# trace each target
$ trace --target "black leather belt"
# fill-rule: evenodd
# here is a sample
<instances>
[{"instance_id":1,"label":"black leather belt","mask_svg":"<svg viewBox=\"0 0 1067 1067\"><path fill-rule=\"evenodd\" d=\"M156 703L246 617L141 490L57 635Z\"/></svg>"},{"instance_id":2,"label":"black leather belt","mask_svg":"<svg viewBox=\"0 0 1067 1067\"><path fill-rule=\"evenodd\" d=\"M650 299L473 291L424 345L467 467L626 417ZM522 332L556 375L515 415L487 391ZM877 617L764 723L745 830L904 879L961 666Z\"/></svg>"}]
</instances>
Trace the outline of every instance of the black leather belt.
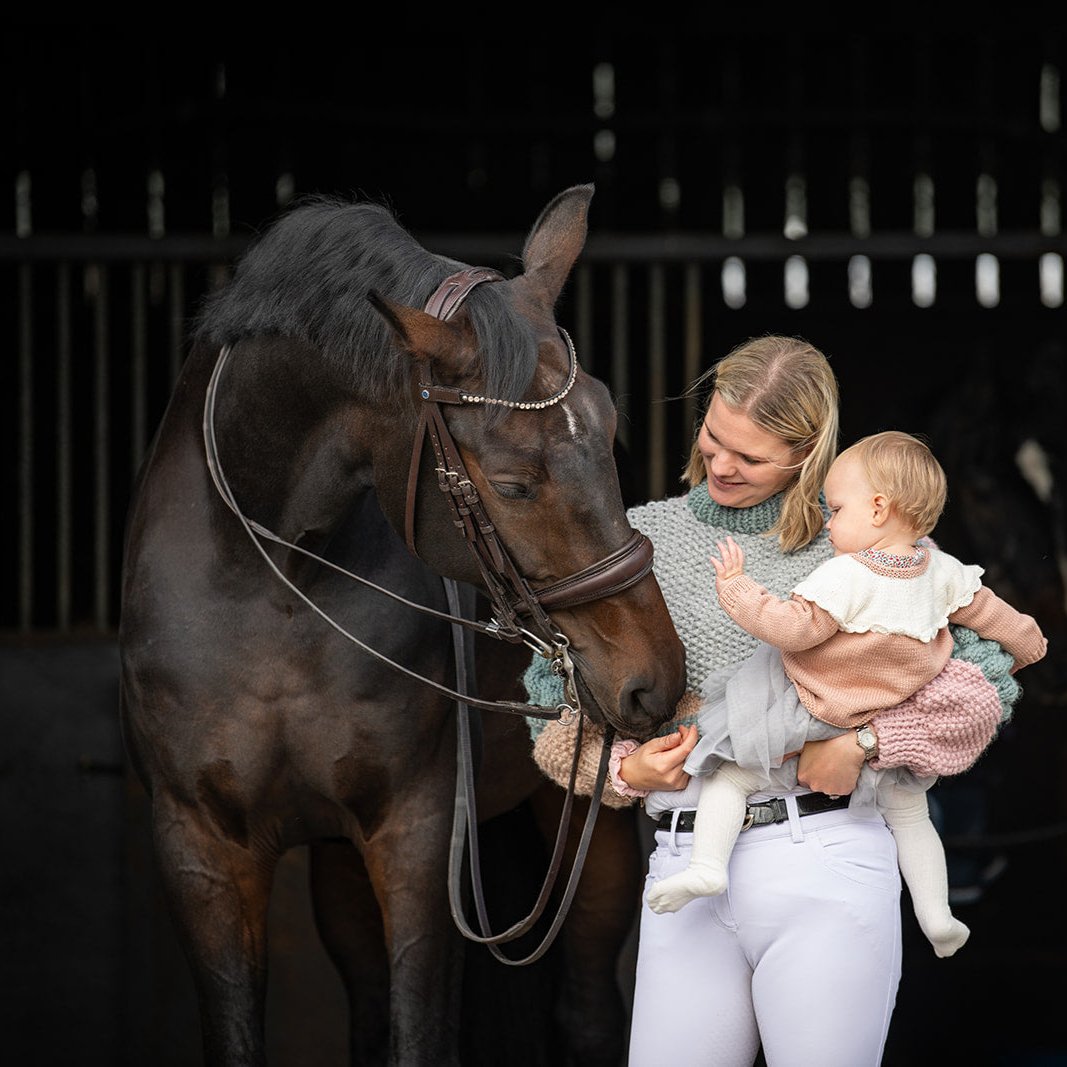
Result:
<instances>
[{"instance_id":1,"label":"black leather belt","mask_svg":"<svg viewBox=\"0 0 1067 1067\"><path fill-rule=\"evenodd\" d=\"M775 798L768 801L748 805L742 830L757 826L782 823L789 818L785 798ZM821 793L810 793L796 796L798 813L802 816L847 808L850 800L849 796L832 797ZM675 831L682 833L693 833L696 811L684 810L678 813ZM671 830L674 814L671 810L660 815L656 822L657 829Z\"/></svg>"}]
</instances>

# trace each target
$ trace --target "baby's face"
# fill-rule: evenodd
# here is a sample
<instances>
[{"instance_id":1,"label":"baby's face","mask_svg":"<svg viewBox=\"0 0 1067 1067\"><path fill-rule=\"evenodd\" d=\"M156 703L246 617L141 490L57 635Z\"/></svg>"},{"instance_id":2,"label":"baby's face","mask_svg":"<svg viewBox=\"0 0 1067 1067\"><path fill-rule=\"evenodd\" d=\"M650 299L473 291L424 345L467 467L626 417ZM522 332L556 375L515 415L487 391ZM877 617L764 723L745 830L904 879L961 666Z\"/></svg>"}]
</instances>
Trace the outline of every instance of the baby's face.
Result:
<instances>
[{"instance_id":1,"label":"baby's face","mask_svg":"<svg viewBox=\"0 0 1067 1067\"><path fill-rule=\"evenodd\" d=\"M879 536L878 528L874 525L875 505L875 491L868 481L860 462L855 457L845 456L839 458L832 464L824 485L824 494L831 514L826 525L836 555L860 552L875 544Z\"/></svg>"}]
</instances>

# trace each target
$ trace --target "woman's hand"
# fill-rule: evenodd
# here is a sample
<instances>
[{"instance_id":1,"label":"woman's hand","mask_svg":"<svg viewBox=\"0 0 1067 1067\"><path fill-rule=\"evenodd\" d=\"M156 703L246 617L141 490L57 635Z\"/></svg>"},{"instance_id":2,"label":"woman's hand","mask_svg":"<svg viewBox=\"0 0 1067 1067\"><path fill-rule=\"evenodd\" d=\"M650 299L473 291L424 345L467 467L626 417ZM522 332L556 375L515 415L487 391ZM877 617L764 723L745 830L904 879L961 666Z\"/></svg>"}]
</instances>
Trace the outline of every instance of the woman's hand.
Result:
<instances>
[{"instance_id":1,"label":"woman's hand","mask_svg":"<svg viewBox=\"0 0 1067 1067\"><path fill-rule=\"evenodd\" d=\"M798 763L797 778L799 783L815 791L834 796L849 795L854 789L864 762L864 751L857 743L853 731L849 730L839 736L819 741L809 741L803 746Z\"/></svg>"},{"instance_id":2,"label":"woman's hand","mask_svg":"<svg viewBox=\"0 0 1067 1067\"><path fill-rule=\"evenodd\" d=\"M698 739L698 731L695 725L681 725L675 733L653 738L639 746L633 753L620 761L619 775L625 783L633 789L674 791L685 788L689 781L689 774L682 768Z\"/></svg>"}]
</instances>

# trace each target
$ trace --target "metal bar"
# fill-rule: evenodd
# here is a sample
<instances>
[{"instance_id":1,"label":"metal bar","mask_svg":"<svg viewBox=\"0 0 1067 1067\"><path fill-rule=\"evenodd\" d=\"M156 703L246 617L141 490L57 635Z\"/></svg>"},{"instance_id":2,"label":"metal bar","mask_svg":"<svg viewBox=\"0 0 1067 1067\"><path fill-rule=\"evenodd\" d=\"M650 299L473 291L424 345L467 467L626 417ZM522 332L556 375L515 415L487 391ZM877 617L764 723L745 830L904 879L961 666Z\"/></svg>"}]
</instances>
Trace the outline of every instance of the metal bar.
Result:
<instances>
[{"instance_id":1,"label":"metal bar","mask_svg":"<svg viewBox=\"0 0 1067 1067\"><path fill-rule=\"evenodd\" d=\"M576 269L576 300L575 317L578 358L581 366L588 373L592 373L592 356L594 349L593 309L594 305L592 279L592 267L581 263Z\"/></svg>"},{"instance_id":2,"label":"metal bar","mask_svg":"<svg viewBox=\"0 0 1067 1067\"><path fill-rule=\"evenodd\" d=\"M109 629L111 523L110 518L110 471L109 467L110 427L109 390L110 386L108 292L109 271L105 264L95 264L88 269L95 275L94 340L94 425L93 454L95 474L94 520L94 621L98 631L105 632Z\"/></svg>"},{"instance_id":3,"label":"metal bar","mask_svg":"<svg viewBox=\"0 0 1067 1067\"><path fill-rule=\"evenodd\" d=\"M666 294L665 266L655 262L650 268L649 287L649 358L647 370L649 417L648 443L649 461L648 469L649 499L659 499L664 495L666 488L665 468L666 464L666 400L666 318L665 314Z\"/></svg>"},{"instance_id":4,"label":"metal bar","mask_svg":"<svg viewBox=\"0 0 1067 1067\"><path fill-rule=\"evenodd\" d=\"M176 383L182 366L185 328L186 327L184 311L185 301L185 271L183 266L175 264L170 269L169 335L168 354L169 380L172 386Z\"/></svg>"},{"instance_id":5,"label":"metal bar","mask_svg":"<svg viewBox=\"0 0 1067 1067\"><path fill-rule=\"evenodd\" d=\"M132 267L130 285L131 317L130 391L130 469L131 479L136 478L145 454L147 439L147 343L146 272L144 264L136 262Z\"/></svg>"},{"instance_id":6,"label":"metal bar","mask_svg":"<svg viewBox=\"0 0 1067 1067\"><path fill-rule=\"evenodd\" d=\"M629 371L628 312L628 298L629 278L628 269L620 264L611 269L612 294L611 305L611 378L618 412L617 437L624 447L631 446L630 415L632 408L629 395L630 381Z\"/></svg>"},{"instance_id":7,"label":"metal bar","mask_svg":"<svg viewBox=\"0 0 1067 1067\"><path fill-rule=\"evenodd\" d=\"M18 272L19 296L19 321L18 344L19 388L18 503L18 613L20 631L29 631L32 625L34 582L34 530L33 526L34 436L33 333L33 274L30 265L24 265Z\"/></svg>"},{"instance_id":8,"label":"metal bar","mask_svg":"<svg viewBox=\"0 0 1067 1067\"><path fill-rule=\"evenodd\" d=\"M55 549L56 571L56 610L57 626L60 631L68 631L72 625L73 530L73 448L71 290L71 269L69 263L60 263L57 272L56 312L57 320L56 431L57 439L56 472L56 544Z\"/></svg>"},{"instance_id":9,"label":"metal bar","mask_svg":"<svg viewBox=\"0 0 1067 1067\"><path fill-rule=\"evenodd\" d=\"M715 260L742 254L747 260L782 260L795 253L810 259L846 259L857 253L876 258L907 259L919 252L950 258L968 258L985 251L1003 258L1034 258L1046 252L1067 252L1067 234L1043 234L1037 229L1014 229L984 237L972 231L946 230L924 237L909 231L882 232L860 237L841 232L811 233L792 240L777 232L747 232L744 237L727 237L713 231L663 234L591 234L581 256L587 262L626 260L648 261ZM44 235L22 238L0 234L0 262L66 261L108 263L136 260L182 264L229 264L248 247L245 238L182 237L144 238L133 236L86 235L82 236ZM418 239L428 247L444 248L447 254L462 259L511 259L515 247L522 247L525 235L517 233L475 235L427 234Z\"/></svg>"},{"instance_id":10,"label":"metal bar","mask_svg":"<svg viewBox=\"0 0 1067 1067\"><path fill-rule=\"evenodd\" d=\"M242 237L217 238L206 235L172 236L159 238L137 235L109 234L44 234L20 237L7 233L0 236L0 261L21 262L64 260L83 264L125 262L133 260L172 262L228 262L237 257L246 249L250 239Z\"/></svg>"},{"instance_id":11,"label":"metal bar","mask_svg":"<svg viewBox=\"0 0 1067 1067\"><path fill-rule=\"evenodd\" d=\"M843 233L810 234L793 239L775 234L747 234L742 238L727 238L717 234L707 233L591 237L582 257L592 261L659 261L664 262L719 261L731 256L743 257L747 261L783 262L791 256L801 256L810 261L823 260L846 261L854 255L865 255L873 259L910 260L915 254L924 253L948 259L970 259L984 252L1003 258L1035 259L1046 252L1067 252L1067 234L1045 235L1029 230L1002 232L985 238L974 232L942 231L925 238L909 232L872 234L864 239Z\"/></svg>"},{"instance_id":12,"label":"metal bar","mask_svg":"<svg viewBox=\"0 0 1067 1067\"><path fill-rule=\"evenodd\" d=\"M701 314L702 310L702 270L699 264L691 263L686 265L684 273L684 324L683 373L686 390L683 402L683 415L687 431L695 425L698 414L697 409L698 397L688 389L702 372L703 346Z\"/></svg>"}]
</instances>

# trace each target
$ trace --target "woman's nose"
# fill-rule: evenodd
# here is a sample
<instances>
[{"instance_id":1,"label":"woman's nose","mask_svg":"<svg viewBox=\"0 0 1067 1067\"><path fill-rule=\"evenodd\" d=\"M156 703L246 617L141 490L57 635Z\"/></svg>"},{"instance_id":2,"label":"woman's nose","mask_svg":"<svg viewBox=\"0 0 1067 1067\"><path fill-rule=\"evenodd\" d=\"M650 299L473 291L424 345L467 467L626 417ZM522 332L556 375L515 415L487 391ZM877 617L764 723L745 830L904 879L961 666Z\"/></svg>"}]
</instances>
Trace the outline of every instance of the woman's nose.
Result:
<instances>
[{"instance_id":1,"label":"woman's nose","mask_svg":"<svg viewBox=\"0 0 1067 1067\"><path fill-rule=\"evenodd\" d=\"M721 450L716 452L712 455L710 460L712 471L718 478L729 474L734 473L735 465L732 459L732 454L725 450Z\"/></svg>"}]
</instances>

